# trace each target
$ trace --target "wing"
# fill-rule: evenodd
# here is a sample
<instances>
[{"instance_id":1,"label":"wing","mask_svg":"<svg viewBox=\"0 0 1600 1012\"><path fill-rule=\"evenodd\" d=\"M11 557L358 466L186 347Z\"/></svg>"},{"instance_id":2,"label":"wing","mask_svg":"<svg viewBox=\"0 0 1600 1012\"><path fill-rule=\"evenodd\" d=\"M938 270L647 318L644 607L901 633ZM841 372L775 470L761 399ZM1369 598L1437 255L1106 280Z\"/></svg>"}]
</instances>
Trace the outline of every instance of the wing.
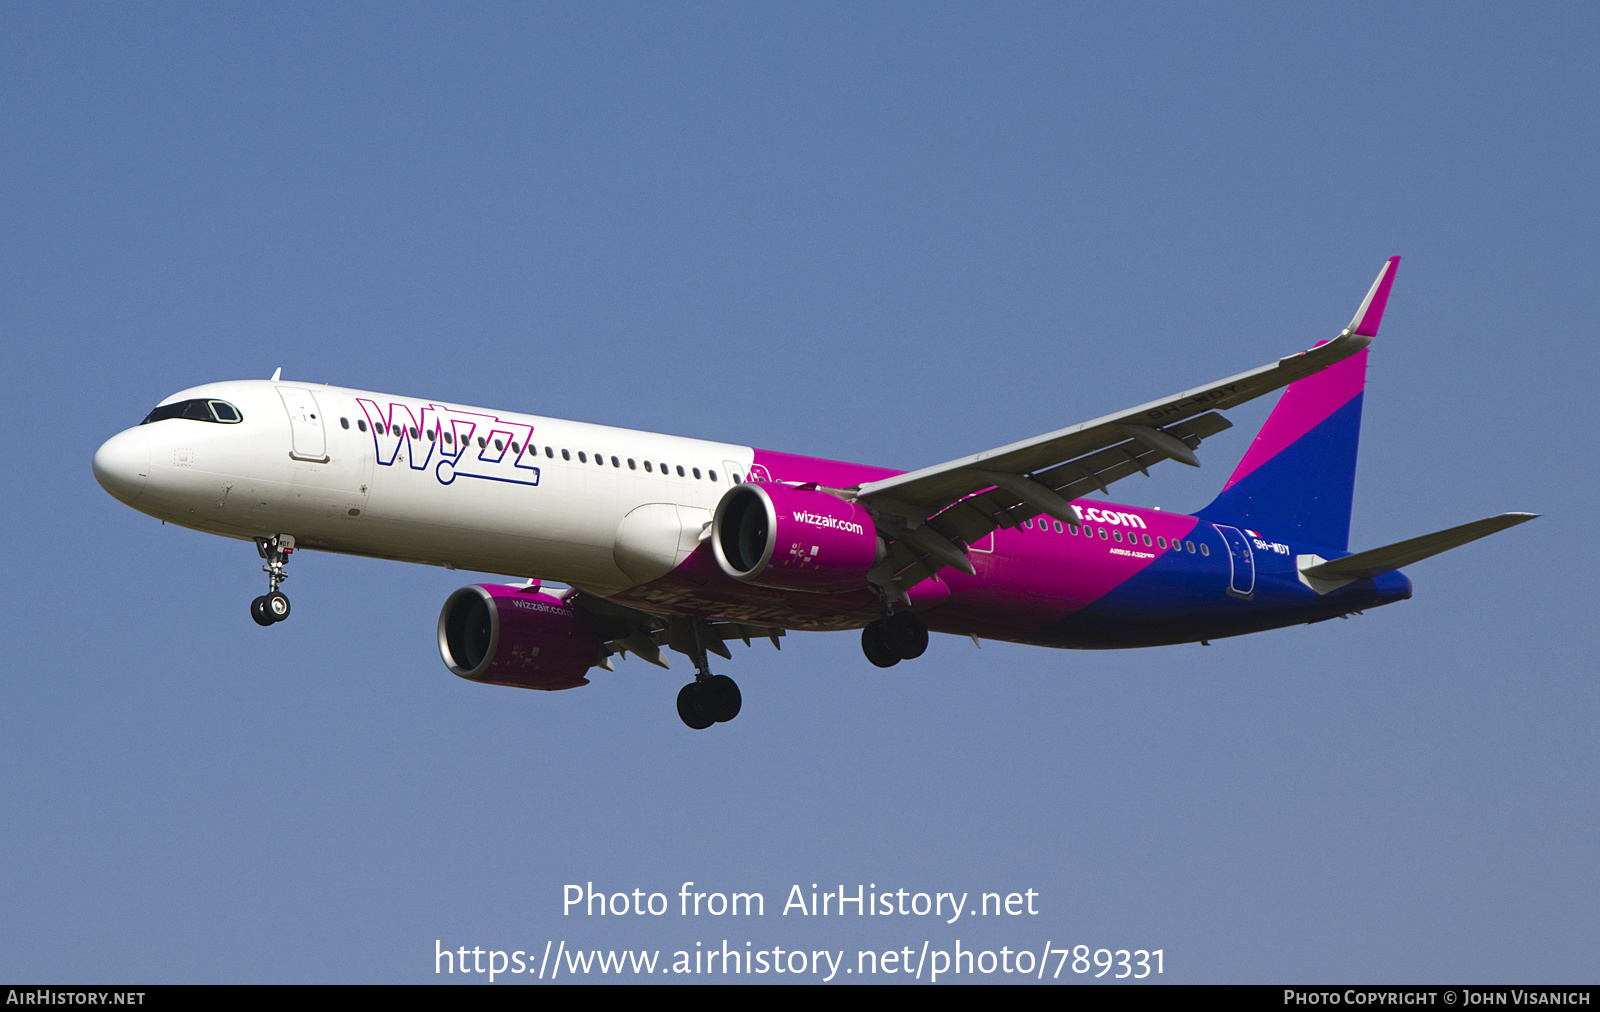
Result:
<instances>
[{"instance_id":1,"label":"wing","mask_svg":"<svg viewBox=\"0 0 1600 1012\"><path fill-rule=\"evenodd\" d=\"M1204 439L1232 426L1219 412L1277 390L1347 358L1366 348L1376 334L1400 257L1390 257L1349 325L1336 338L1276 362L1150 403L988 451L867 484L854 491L854 498L869 510L891 549L874 569L870 579L896 596L946 566L973 573L966 546L999 527L1012 527L1042 514L1076 524L1084 523L1070 500L1095 491L1107 492L1110 484L1168 458L1199 467L1194 451Z\"/></svg>"},{"instance_id":2,"label":"wing","mask_svg":"<svg viewBox=\"0 0 1600 1012\"><path fill-rule=\"evenodd\" d=\"M777 648L786 631L779 628L729 622L715 622L647 613L583 591L571 591L575 605L585 611L594 625L601 644L598 666L614 671L613 656L631 653L652 664L666 669L670 666L662 655L663 646L694 658L697 652L710 652L731 660L727 641L742 640L747 647L753 638L766 638Z\"/></svg>"}]
</instances>

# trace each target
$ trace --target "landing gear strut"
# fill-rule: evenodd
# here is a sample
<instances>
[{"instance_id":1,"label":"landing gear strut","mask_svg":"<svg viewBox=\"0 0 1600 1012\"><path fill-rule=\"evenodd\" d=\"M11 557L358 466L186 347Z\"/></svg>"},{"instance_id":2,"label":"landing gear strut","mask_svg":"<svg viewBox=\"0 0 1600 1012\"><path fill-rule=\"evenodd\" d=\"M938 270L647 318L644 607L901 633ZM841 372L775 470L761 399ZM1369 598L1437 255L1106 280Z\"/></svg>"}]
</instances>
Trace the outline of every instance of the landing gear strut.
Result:
<instances>
[{"instance_id":1,"label":"landing gear strut","mask_svg":"<svg viewBox=\"0 0 1600 1012\"><path fill-rule=\"evenodd\" d=\"M915 659L924 653L928 644L928 630L922 619L912 612L897 612L869 624L862 630L862 646L864 654L871 663L882 668L888 668L903 660Z\"/></svg>"},{"instance_id":2,"label":"landing gear strut","mask_svg":"<svg viewBox=\"0 0 1600 1012\"><path fill-rule=\"evenodd\" d=\"M259 625L268 626L286 619L290 613L289 599L279 589L280 584L287 579L286 564L295 547L294 537L287 535L278 535L271 537L258 537L254 539L260 555L266 562L262 570L268 574L270 587L269 593L253 600L250 607L251 616Z\"/></svg>"},{"instance_id":3,"label":"landing gear strut","mask_svg":"<svg viewBox=\"0 0 1600 1012\"><path fill-rule=\"evenodd\" d=\"M674 643L674 647L688 653L696 667L696 681L683 686L677 697L677 709L680 717L688 727L698 730L707 728L715 723L731 721L741 711L742 697L736 682L727 675L711 675L707 659L707 628L703 620L692 620L693 643ZM674 639L688 630L679 628L674 630Z\"/></svg>"}]
</instances>

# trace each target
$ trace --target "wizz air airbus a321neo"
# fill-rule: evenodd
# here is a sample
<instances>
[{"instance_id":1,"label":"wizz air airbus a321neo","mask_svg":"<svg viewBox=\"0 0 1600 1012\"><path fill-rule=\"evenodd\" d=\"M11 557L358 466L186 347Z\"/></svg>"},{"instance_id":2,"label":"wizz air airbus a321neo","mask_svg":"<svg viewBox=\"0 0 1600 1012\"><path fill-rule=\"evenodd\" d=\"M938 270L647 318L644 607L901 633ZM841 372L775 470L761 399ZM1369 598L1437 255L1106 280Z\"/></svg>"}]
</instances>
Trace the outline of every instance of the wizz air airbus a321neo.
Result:
<instances>
[{"instance_id":1,"label":"wizz air airbus a321neo","mask_svg":"<svg viewBox=\"0 0 1600 1012\"><path fill-rule=\"evenodd\" d=\"M1412 584L1399 568L1534 517L1513 512L1353 555L1347 546L1368 346L1376 335L1400 258L1390 257L1348 327L1331 340L1248 372L1069 428L910 472L413 398L279 380L215 383L179 392L99 448L92 463L99 483L118 500L164 521L256 543L271 587L250 609L263 627L286 619L291 606L280 589L292 551L313 549L504 574L527 582L463 587L444 602L436 635L448 669L469 681L546 690L574 688L627 652L666 668L662 647L688 655L697 676L677 694L678 715L693 729L734 718L742 702L735 682L709 671L708 654L729 658L728 643L797 630L859 630L867 661L884 668L923 654L931 631L1064 648L1121 648L1193 642L1330 619L1410 597ZM1166 459L1197 467L1201 441L1231 426L1220 412L1285 386L1284 395L1217 498L1193 517L1083 498ZM543 590L543 579L572 589Z\"/></svg>"}]
</instances>

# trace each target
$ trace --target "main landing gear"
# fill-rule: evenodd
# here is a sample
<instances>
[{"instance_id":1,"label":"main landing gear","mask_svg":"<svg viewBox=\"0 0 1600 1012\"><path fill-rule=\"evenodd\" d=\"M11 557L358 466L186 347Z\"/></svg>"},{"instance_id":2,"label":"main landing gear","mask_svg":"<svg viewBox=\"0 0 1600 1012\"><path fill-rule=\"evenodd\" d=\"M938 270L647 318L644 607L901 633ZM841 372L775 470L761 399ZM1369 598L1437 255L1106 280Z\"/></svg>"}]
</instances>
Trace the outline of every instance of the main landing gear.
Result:
<instances>
[{"instance_id":1,"label":"main landing gear","mask_svg":"<svg viewBox=\"0 0 1600 1012\"><path fill-rule=\"evenodd\" d=\"M740 712L742 701L741 693L735 681L726 675L708 675L682 687L677 698L677 708L680 717L688 727L698 730L705 729L715 723L731 721Z\"/></svg>"},{"instance_id":2,"label":"main landing gear","mask_svg":"<svg viewBox=\"0 0 1600 1012\"><path fill-rule=\"evenodd\" d=\"M915 659L924 653L928 644L928 630L922 619L912 612L897 612L869 624L862 630L862 649L868 661L881 668L892 667L900 661Z\"/></svg>"},{"instance_id":3,"label":"main landing gear","mask_svg":"<svg viewBox=\"0 0 1600 1012\"><path fill-rule=\"evenodd\" d=\"M696 680L684 686L677 695L677 708L680 718L690 729L703 730L715 723L731 721L741 711L742 697L736 682L727 675L711 675L707 659L708 640L725 656L726 650L702 619L678 620L673 630L674 648L689 655L696 667Z\"/></svg>"},{"instance_id":4,"label":"main landing gear","mask_svg":"<svg viewBox=\"0 0 1600 1012\"><path fill-rule=\"evenodd\" d=\"M286 566L289 555L294 551L295 544L294 537L287 535L277 535L272 537L258 537L254 539L260 555L266 562L262 569L269 575L270 592L253 600L250 607L251 616L260 626L268 626L287 619L290 613L290 601L279 589L280 584L287 579Z\"/></svg>"}]
</instances>

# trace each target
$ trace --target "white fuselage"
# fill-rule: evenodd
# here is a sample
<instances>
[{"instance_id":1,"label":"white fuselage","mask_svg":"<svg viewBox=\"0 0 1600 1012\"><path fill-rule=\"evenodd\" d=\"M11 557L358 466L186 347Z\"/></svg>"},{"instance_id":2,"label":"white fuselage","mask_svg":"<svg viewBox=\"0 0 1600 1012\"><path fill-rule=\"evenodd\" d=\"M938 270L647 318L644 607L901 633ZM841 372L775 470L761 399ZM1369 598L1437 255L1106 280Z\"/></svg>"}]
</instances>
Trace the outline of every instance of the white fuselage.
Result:
<instances>
[{"instance_id":1,"label":"white fuselage","mask_svg":"<svg viewBox=\"0 0 1600 1012\"><path fill-rule=\"evenodd\" d=\"M327 386L267 381L238 381L203 385L174 395L162 403L210 397L235 405L243 420L233 424L173 418L136 426L110 439L95 456L96 475L117 498L151 516L206 532L243 539L288 534L307 548L564 582L607 596L667 570L687 555L723 493L750 471L754 451L748 447Z\"/></svg>"}]
</instances>

